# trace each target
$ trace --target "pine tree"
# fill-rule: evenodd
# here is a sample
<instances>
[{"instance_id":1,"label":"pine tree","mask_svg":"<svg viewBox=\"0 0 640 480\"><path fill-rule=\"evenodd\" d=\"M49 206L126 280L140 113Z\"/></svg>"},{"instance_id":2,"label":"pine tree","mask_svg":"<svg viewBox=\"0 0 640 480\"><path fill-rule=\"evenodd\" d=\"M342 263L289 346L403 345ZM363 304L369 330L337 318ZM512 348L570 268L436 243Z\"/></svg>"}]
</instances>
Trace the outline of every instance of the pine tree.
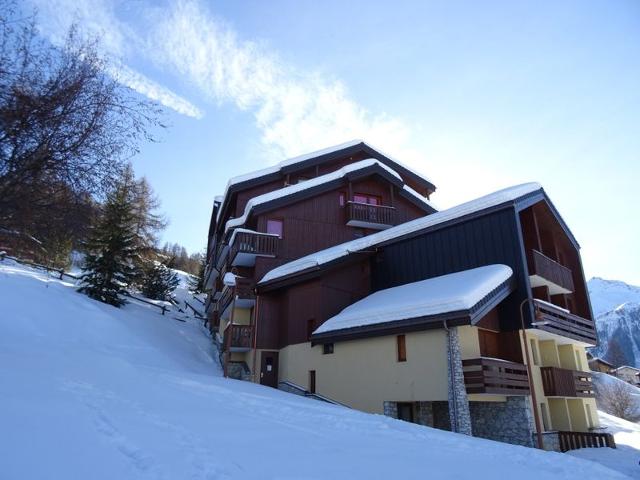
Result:
<instances>
[{"instance_id":1,"label":"pine tree","mask_svg":"<svg viewBox=\"0 0 640 480\"><path fill-rule=\"evenodd\" d=\"M179 282L177 274L159 262L154 262L146 269L142 288L142 292L146 297L158 300L167 300L172 292L178 286Z\"/></svg>"},{"instance_id":2,"label":"pine tree","mask_svg":"<svg viewBox=\"0 0 640 480\"><path fill-rule=\"evenodd\" d=\"M116 306L122 306L125 302L120 296L139 274L140 245L135 226L135 217L130 199L132 184L125 178L108 196L100 219L90 235L87 245L87 252L84 268L86 272L82 279L83 284L80 291L97 300Z\"/></svg>"}]
</instances>

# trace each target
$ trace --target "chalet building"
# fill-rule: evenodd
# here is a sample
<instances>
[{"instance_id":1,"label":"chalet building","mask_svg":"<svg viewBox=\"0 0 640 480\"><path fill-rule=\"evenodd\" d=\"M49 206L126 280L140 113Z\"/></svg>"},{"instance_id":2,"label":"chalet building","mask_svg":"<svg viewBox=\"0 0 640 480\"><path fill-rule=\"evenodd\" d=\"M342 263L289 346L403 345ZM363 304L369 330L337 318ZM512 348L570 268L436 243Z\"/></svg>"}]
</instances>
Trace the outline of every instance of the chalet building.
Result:
<instances>
[{"instance_id":1,"label":"chalet building","mask_svg":"<svg viewBox=\"0 0 640 480\"><path fill-rule=\"evenodd\" d=\"M610 374L612 370L616 367L612 364L599 357L595 357L588 352L587 353L588 364L591 371Z\"/></svg>"},{"instance_id":2,"label":"chalet building","mask_svg":"<svg viewBox=\"0 0 640 480\"><path fill-rule=\"evenodd\" d=\"M206 308L210 328L219 348L226 375L429 426L517 444L564 451L582 446L613 446L611 435L600 433L592 383L585 348L596 345L597 337L576 240L540 185L525 183L440 212L429 201L436 188L430 181L361 141L356 141L285 161L278 165L230 180L225 195L216 199L210 224L205 283L209 292Z\"/></svg>"},{"instance_id":3,"label":"chalet building","mask_svg":"<svg viewBox=\"0 0 640 480\"><path fill-rule=\"evenodd\" d=\"M633 367L624 365L617 368L612 369L610 373L620 379L636 387L640 387L640 369Z\"/></svg>"}]
</instances>

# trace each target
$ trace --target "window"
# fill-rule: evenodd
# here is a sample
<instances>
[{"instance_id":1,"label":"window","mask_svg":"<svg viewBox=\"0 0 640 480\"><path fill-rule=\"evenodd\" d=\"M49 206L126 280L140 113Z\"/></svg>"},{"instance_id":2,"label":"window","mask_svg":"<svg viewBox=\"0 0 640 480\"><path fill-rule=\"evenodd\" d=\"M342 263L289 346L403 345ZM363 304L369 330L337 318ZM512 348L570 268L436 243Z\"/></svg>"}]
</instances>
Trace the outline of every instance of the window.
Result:
<instances>
[{"instance_id":1,"label":"window","mask_svg":"<svg viewBox=\"0 0 640 480\"><path fill-rule=\"evenodd\" d=\"M309 392L313 394L317 393L316 392L316 371L314 370L310 370L309 373Z\"/></svg>"},{"instance_id":2,"label":"window","mask_svg":"<svg viewBox=\"0 0 640 480\"><path fill-rule=\"evenodd\" d=\"M339 195L339 204L342 208L343 207L345 206L345 202L346 196L344 192L340 192Z\"/></svg>"},{"instance_id":3,"label":"window","mask_svg":"<svg viewBox=\"0 0 640 480\"><path fill-rule=\"evenodd\" d=\"M328 344L323 344L323 354L333 354L334 352L334 344L332 343L326 343Z\"/></svg>"},{"instance_id":4,"label":"window","mask_svg":"<svg viewBox=\"0 0 640 480\"><path fill-rule=\"evenodd\" d=\"M542 402L541 404L540 402L540 409L542 414L543 428L544 431L549 431L551 430L551 426L550 422L549 413L546 403Z\"/></svg>"},{"instance_id":5,"label":"window","mask_svg":"<svg viewBox=\"0 0 640 480\"><path fill-rule=\"evenodd\" d=\"M354 194L353 199L354 202L359 203L374 205L379 205L381 204L380 199L379 197L371 195L363 194Z\"/></svg>"},{"instance_id":6,"label":"window","mask_svg":"<svg viewBox=\"0 0 640 480\"><path fill-rule=\"evenodd\" d=\"M297 183L301 183L306 181L309 179L306 177L300 177L297 179Z\"/></svg>"},{"instance_id":7,"label":"window","mask_svg":"<svg viewBox=\"0 0 640 480\"><path fill-rule=\"evenodd\" d=\"M281 238L282 238L283 234L283 221L278 219L268 219L267 222L267 233L277 235Z\"/></svg>"},{"instance_id":8,"label":"window","mask_svg":"<svg viewBox=\"0 0 640 480\"><path fill-rule=\"evenodd\" d=\"M406 354L406 346L405 335L398 335L397 338L397 361L400 362L406 362L407 357Z\"/></svg>"},{"instance_id":9,"label":"window","mask_svg":"<svg viewBox=\"0 0 640 480\"><path fill-rule=\"evenodd\" d=\"M533 364L537 366L540 364L537 347L535 339L530 339L530 342L531 352L533 360Z\"/></svg>"},{"instance_id":10,"label":"window","mask_svg":"<svg viewBox=\"0 0 640 480\"><path fill-rule=\"evenodd\" d=\"M310 340L314 330L315 330L315 319L308 319L307 322L307 339Z\"/></svg>"}]
</instances>

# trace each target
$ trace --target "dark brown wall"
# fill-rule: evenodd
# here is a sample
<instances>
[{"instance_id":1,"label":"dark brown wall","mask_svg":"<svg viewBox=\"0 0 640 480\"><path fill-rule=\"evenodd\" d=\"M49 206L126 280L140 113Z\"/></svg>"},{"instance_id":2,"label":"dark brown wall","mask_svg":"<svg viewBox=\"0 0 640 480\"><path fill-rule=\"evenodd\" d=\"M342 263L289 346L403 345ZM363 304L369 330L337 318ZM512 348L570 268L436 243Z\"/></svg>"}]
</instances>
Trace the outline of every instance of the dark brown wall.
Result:
<instances>
[{"instance_id":1,"label":"dark brown wall","mask_svg":"<svg viewBox=\"0 0 640 480\"><path fill-rule=\"evenodd\" d=\"M349 305L369 294L370 274L368 261L364 260L362 262L343 267L316 279L289 287L274 294L263 294L260 298L258 341L258 348L283 348L287 345L308 342L309 322L313 320L313 329L317 328L328 319L337 314Z\"/></svg>"}]
</instances>

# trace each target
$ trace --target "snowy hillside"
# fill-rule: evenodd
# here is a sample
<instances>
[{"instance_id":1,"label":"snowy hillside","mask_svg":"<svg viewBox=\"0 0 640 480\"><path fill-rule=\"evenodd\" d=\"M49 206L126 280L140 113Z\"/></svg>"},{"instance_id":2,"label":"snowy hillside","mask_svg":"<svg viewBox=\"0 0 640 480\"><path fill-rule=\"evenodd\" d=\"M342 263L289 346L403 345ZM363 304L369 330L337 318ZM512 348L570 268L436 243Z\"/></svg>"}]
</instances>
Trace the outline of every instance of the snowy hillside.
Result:
<instances>
[{"instance_id":1,"label":"snowy hillside","mask_svg":"<svg viewBox=\"0 0 640 480\"><path fill-rule=\"evenodd\" d=\"M613 339L621 348L624 359L623 363L634 366L640 366L640 287L632 286L620 281L612 281L596 277L589 280L588 285L592 306L596 319L599 341L599 346L591 350L594 355L607 358L609 340Z\"/></svg>"},{"instance_id":2,"label":"snowy hillside","mask_svg":"<svg viewBox=\"0 0 640 480\"><path fill-rule=\"evenodd\" d=\"M97 303L76 292L72 285L6 261L0 263L0 476L4 480L45 479L204 479L395 478L468 479L487 478L611 480L628 477L600 465L568 456L466 437L330 405L256 385L222 378L210 341L197 320L176 321L175 314L162 315L152 306L132 303L120 309Z\"/></svg>"}]
</instances>

